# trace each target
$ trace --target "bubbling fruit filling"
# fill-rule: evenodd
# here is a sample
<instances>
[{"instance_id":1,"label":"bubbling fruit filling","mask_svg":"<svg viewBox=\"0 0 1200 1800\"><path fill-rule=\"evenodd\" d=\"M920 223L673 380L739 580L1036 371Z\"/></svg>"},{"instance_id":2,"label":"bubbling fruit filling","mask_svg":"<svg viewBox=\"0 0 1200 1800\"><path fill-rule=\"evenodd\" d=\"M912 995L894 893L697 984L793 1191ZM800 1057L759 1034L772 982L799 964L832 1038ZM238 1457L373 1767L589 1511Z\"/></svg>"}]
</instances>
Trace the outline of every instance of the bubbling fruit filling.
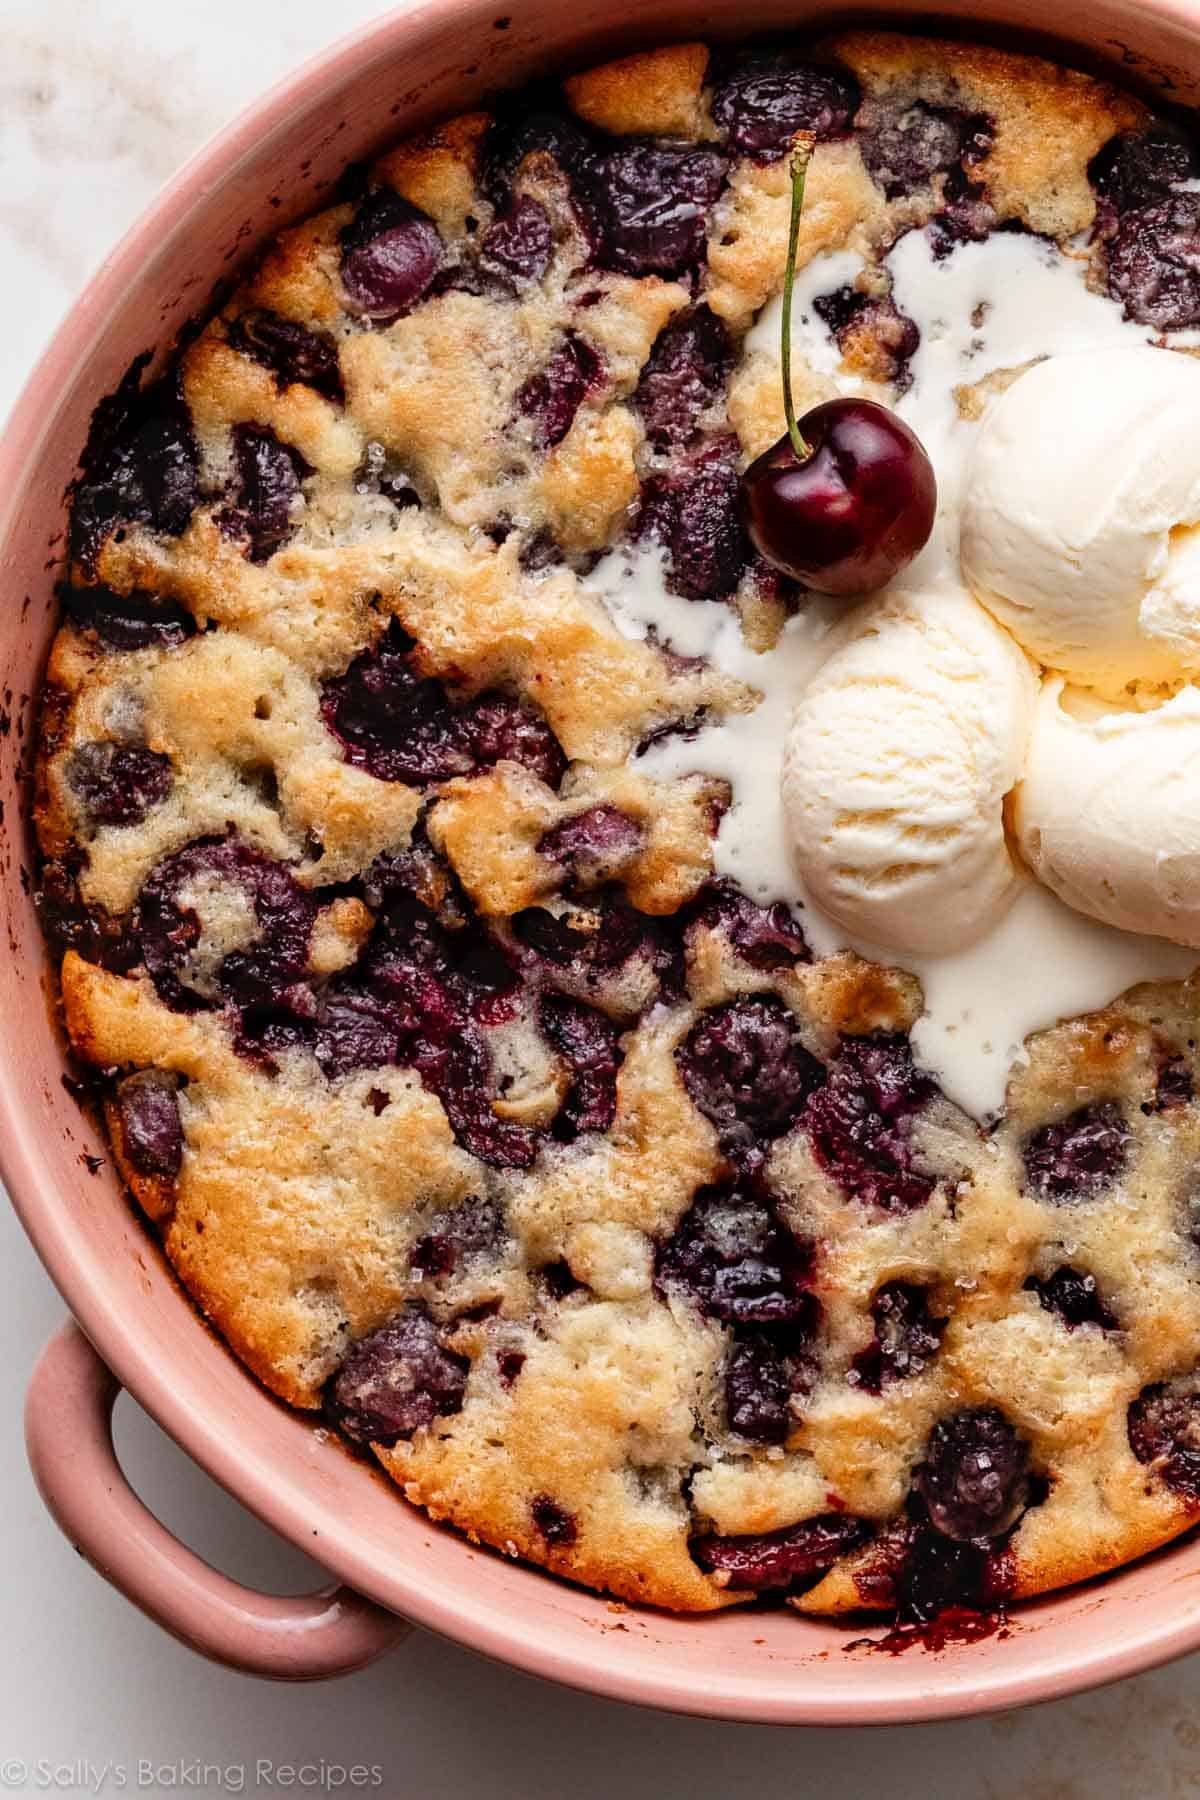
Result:
<instances>
[{"instance_id":1,"label":"bubbling fruit filling","mask_svg":"<svg viewBox=\"0 0 1200 1800\"><path fill-rule=\"evenodd\" d=\"M920 615L918 672L886 648L908 591L943 590L971 434L1000 394L1086 331L1149 338L1200 332L1196 134L1097 79L982 46L861 31L803 44L653 49L438 124L347 180L335 205L284 232L163 369L141 360L96 414L74 486L61 624L47 675L38 776L39 912L58 958L70 1042L101 1096L114 1161L196 1303L267 1386L386 1469L412 1501L481 1542L623 1599L695 1613L754 1603L832 1619L882 1611L917 1626L996 1610L1162 1543L1200 1517L1195 995L1176 981L1047 1026L1008 1059L1003 1107L965 1104L956 1059L976 1030L968 1008L942 1034L936 951L888 962L869 933L832 937L811 877L881 919L899 887L914 944L943 930L921 881L991 798L991 755L922 763L926 715L1034 684L1002 626L946 624L944 597ZM818 857L784 856L783 804L825 805L822 769L881 745L877 786L823 815ZM1021 821L1002 791L964 879L992 879ZM825 721L780 786L791 711L820 681ZM1030 281L1047 318L1016 320L1007 296ZM843 706L874 655L879 696ZM1128 715L1151 720L1174 692L1139 693Z\"/></svg>"}]
</instances>

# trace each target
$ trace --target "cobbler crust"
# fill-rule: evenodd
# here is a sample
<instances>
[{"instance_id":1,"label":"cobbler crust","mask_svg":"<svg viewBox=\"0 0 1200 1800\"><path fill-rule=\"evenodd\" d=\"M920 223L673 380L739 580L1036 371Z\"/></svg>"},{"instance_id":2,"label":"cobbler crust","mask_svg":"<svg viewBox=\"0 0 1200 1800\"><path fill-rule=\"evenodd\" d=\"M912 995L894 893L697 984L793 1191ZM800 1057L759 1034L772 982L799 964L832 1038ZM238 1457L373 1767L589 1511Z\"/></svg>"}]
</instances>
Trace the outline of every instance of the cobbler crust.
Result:
<instances>
[{"instance_id":1,"label":"cobbler crust","mask_svg":"<svg viewBox=\"0 0 1200 1800\"><path fill-rule=\"evenodd\" d=\"M1200 1413L1187 1410L1200 1326L1196 993L1190 983L1145 990L1032 1038L999 1126L984 1132L912 1065L906 1037L922 1006L913 977L844 955L813 962L787 909L758 909L713 876L713 840L729 791L709 774L652 780L635 755L649 740L757 703L753 689L619 629L586 581L597 555L638 534L661 543L679 593L728 601L755 647L768 647L796 596L753 559L730 521L729 480L782 429L777 360L741 341L783 278L789 191L771 72L802 67L824 124L810 174L799 257L849 246L866 259L840 342L845 363L886 400L902 378L882 256L904 230L941 230L947 243L1009 224L1067 242L1097 225L1096 155L1149 121L1140 103L1089 77L995 49L854 31L758 64L689 43L633 56L564 81L548 126L480 112L449 121L381 158L362 194L284 232L156 390L89 453L76 495L72 589L47 674L37 819L71 1046L100 1075L116 1163L200 1308L265 1385L372 1450L409 1498L483 1542L624 1598L702 1613L775 1589L812 1614L1020 1598L1109 1569L1180 1532L1200 1514ZM646 181L698 196L687 229L619 212L627 151ZM799 368L803 404L833 391L827 377Z\"/></svg>"}]
</instances>

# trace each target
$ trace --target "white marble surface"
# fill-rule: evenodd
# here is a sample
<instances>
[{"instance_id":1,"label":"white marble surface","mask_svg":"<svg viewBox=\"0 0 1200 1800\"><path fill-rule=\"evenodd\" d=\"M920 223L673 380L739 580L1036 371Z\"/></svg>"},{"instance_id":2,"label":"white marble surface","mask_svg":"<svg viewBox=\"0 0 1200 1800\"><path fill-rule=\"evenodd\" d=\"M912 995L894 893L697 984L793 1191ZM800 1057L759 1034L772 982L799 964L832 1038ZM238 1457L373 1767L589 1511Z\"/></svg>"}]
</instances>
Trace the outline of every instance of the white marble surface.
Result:
<instances>
[{"instance_id":1,"label":"white marble surface","mask_svg":"<svg viewBox=\"0 0 1200 1800\"><path fill-rule=\"evenodd\" d=\"M319 1692L253 1683L200 1662L140 1618L76 1557L45 1516L26 1470L20 1436L20 1401L35 1354L63 1308L7 1209L0 1210L0 1585L0 1788L21 1792L273 1791L271 1775L255 1776L256 1762L377 1765L384 1794L435 1800L543 1800L553 1796L723 1796L743 1791L757 1800L818 1793L830 1800L1011 1800L1165 1800L1200 1793L1200 1662L1196 1659L1086 1698L983 1722L901 1730L783 1733L667 1719L547 1688L421 1634L373 1669ZM258 90L329 38L381 10L364 0L5 0L0 0L0 409L7 410L33 358L89 272L177 163ZM143 1494L186 1539L230 1572L282 1590L308 1586L312 1568L246 1517L126 1401L118 1411L120 1449ZM167 1766L145 1777L139 1761ZM195 1763L218 1766L199 1781Z\"/></svg>"}]
</instances>

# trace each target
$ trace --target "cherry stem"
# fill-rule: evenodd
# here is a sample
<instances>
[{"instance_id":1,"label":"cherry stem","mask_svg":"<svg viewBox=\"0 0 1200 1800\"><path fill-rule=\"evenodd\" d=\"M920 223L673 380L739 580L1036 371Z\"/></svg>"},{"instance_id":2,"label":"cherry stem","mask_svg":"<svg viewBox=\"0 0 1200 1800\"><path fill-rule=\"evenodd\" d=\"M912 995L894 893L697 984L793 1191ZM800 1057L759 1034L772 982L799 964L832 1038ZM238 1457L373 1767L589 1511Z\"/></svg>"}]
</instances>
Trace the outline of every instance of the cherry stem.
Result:
<instances>
[{"instance_id":1,"label":"cherry stem","mask_svg":"<svg viewBox=\"0 0 1200 1800\"><path fill-rule=\"evenodd\" d=\"M808 169L816 143L816 133L802 130L793 137L789 160L791 187L791 205L789 237L782 295L781 373L787 433L797 460L807 462L812 454L812 449L801 434L797 423L791 383L791 317L800 224Z\"/></svg>"}]
</instances>

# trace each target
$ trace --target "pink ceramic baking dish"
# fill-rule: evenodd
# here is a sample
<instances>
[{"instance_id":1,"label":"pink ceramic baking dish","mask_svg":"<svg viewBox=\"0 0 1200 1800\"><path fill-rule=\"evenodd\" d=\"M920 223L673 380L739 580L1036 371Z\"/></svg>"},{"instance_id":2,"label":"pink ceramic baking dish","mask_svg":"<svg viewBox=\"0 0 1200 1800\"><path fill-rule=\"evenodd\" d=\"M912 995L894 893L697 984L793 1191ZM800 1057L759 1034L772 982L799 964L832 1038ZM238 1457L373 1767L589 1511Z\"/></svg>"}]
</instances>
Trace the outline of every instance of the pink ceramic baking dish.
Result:
<instances>
[{"instance_id":1,"label":"pink ceramic baking dish","mask_svg":"<svg viewBox=\"0 0 1200 1800\"><path fill-rule=\"evenodd\" d=\"M417 1623L525 1670L614 1697L707 1716L774 1723L883 1723L964 1715L1059 1696L1147 1668L1200 1646L1200 1540L1193 1538L1103 1581L1021 1609L1006 1632L963 1644L885 1654L842 1629L775 1613L732 1612L697 1620L622 1608L467 1543L407 1507L385 1481L267 1395L200 1322L125 1200L108 1162L89 1172L104 1147L63 1089L63 1054L51 1020L49 969L28 893L29 846L19 837L32 712L54 619L53 589L63 532L63 496L93 408L142 349L165 348L221 276L285 220L315 206L341 168L389 138L550 65L584 61L643 42L814 24L837 16L820 0L500 0L431 0L383 18L273 91L183 170L90 283L33 375L0 447L0 554L7 620L0 649L0 800L6 825L0 896L9 954L0 961L0 1165L21 1219L76 1319L47 1347L29 1392L29 1456L44 1499L71 1539L118 1588L178 1637L224 1663L273 1677L316 1678L361 1666ZM200 1464L274 1529L318 1559L341 1584L300 1600L261 1596L220 1577L168 1534L129 1490L113 1456L108 1414L123 1385ZM1183 103L1200 104L1200 0L1063 0L1058 48ZM1047 22L1044 0L946 0L937 12L981 32L1035 32ZM901 0L872 9L913 23Z\"/></svg>"}]
</instances>

